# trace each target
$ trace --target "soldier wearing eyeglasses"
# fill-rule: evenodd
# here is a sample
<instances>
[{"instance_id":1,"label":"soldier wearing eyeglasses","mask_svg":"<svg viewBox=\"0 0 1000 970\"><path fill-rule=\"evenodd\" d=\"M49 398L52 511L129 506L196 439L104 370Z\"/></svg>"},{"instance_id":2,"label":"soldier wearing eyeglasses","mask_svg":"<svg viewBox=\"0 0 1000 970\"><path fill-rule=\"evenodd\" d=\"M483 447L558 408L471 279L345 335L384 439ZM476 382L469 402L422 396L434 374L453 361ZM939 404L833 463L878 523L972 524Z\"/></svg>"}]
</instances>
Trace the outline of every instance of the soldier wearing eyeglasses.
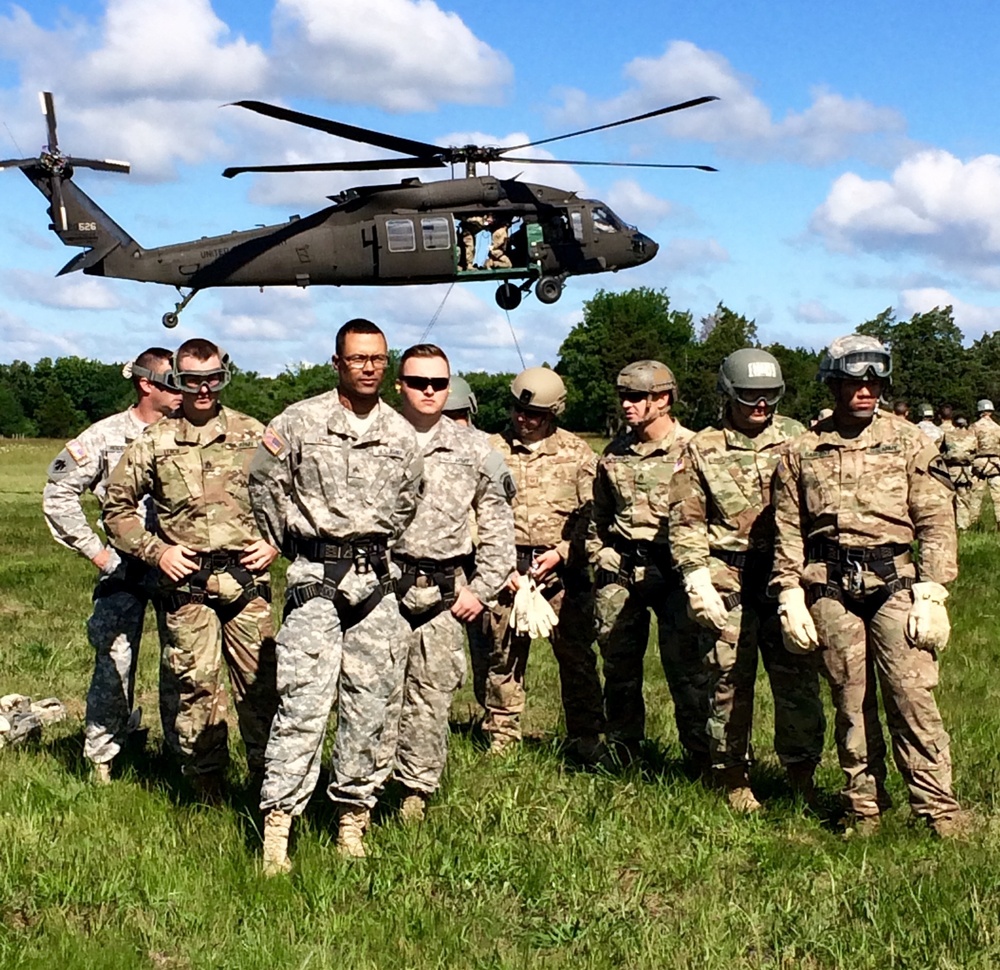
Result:
<instances>
[{"instance_id":1,"label":"soldier wearing eyeglasses","mask_svg":"<svg viewBox=\"0 0 1000 970\"><path fill-rule=\"evenodd\" d=\"M426 801L437 790L446 761L451 699L464 681L466 672L463 626L481 620L485 605L492 605L515 565L514 526L510 504L516 491L509 471L486 437L443 416L451 381L449 361L443 351L433 344L418 344L402 353L398 383L404 416L414 428L423 459L425 487L415 517L393 548L392 559L403 571L397 586L401 612L411 628L394 774L406 791L400 812L405 821L418 821L424 818ZM468 573L472 549L471 520L476 523L477 539L474 576Z\"/></svg>"},{"instance_id":2,"label":"soldier wearing eyeglasses","mask_svg":"<svg viewBox=\"0 0 1000 970\"><path fill-rule=\"evenodd\" d=\"M165 383L170 371L170 350L152 346L123 368L123 376L131 379L137 398L136 405L93 424L66 445L49 466L42 504L47 525L56 541L90 560L98 571L92 614L87 624L88 639L95 653L95 665L87 696L84 755L92 763L95 782L109 783L113 760L120 753L129 732L138 728L141 711L132 712L137 661L146 608L156 587L156 572L149 565L106 544L90 525L81 502L84 492L91 491L103 506L110 476L128 445L147 427L173 411L180 403L180 393ZM156 518L148 504L143 507L152 528Z\"/></svg>"},{"instance_id":3,"label":"soldier wearing eyeglasses","mask_svg":"<svg viewBox=\"0 0 1000 970\"><path fill-rule=\"evenodd\" d=\"M222 672L224 658L252 779L259 780L270 723L276 704L274 680L274 631L270 608L269 568L279 551L260 536L251 510L247 484L249 466L264 429L259 421L219 404L220 393L230 380L229 358L211 341L195 338L184 342L174 355L168 382L182 393L180 410L149 428L128 447L108 486L105 522L116 548L162 570L167 582L160 595L161 667L161 708L167 745L177 753L196 793L209 802L221 798L228 759L227 704ZM142 514L144 496L149 496L158 520L151 529Z\"/></svg>"},{"instance_id":4,"label":"soldier wearing eyeglasses","mask_svg":"<svg viewBox=\"0 0 1000 970\"><path fill-rule=\"evenodd\" d=\"M693 432L679 424L670 413L678 385L670 368L656 360L641 360L628 364L617 376L617 391L627 428L608 445L597 465L592 513L588 533L588 553L595 568L598 641L603 659L605 711L609 762L627 763L637 755L645 733L645 707L642 694L643 664L648 642L651 610L657 615L660 655L673 700L677 731L688 762L698 771L708 768L707 720L708 716L707 676L694 623L686 615L684 593L670 557L668 529L668 492L676 461Z\"/></svg>"},{"instance_id":5,"label":"soldier wearing eyeglasses","mask_svg":"<svg viewBox=\"0 0 1000 970\"><path fill-rule=\"evenodd\" d=\"M268 741L261 804L264 815L264 868L271 875L289 871L288 840L292 819L303 812L318 781L324 737L331 708L337 702L337 727L327 792L339 810L337 848L345 856L365 856L364 837L377 796L392 770L410 629L399 612L388 552L414 516L421 487L422 462L413 426L379 399L379 389L389 360L384 333L369 320L357 319L345 323L336 336L337 389L294 404L270 422L250 469L250 492L257 521L264 536L289 560L284 620L277 642L279 704Z\"/></svg>"},{"instance_id":6,"label":"soldier wearing eyeglasses","mask_svg":"<svg viewBox=\"0 0 1000 970\"><path fill-rule=\"evenodd\" d=\"M793 787L807 798L813 797L813 774L821 756L825 723L819 689L818 666L814 658L792 655L784 649L776 602L766 594L773 555L774 530L769 494L775 468L789 441L804 431L802 424L774 412L785 390L779 362L765 351L747 347L728 356L719 368L718 387L724 404L721 428L707 428L694 436L679 459L670 488L669 534L673 559L681 572L690 615L701 626L710 677L708 738L713 780L725 792L732 808L743 813L760 809L749 782L750 748L758 654L763 661L774 699L774 745Z\"/></svg>"}]
</instances>

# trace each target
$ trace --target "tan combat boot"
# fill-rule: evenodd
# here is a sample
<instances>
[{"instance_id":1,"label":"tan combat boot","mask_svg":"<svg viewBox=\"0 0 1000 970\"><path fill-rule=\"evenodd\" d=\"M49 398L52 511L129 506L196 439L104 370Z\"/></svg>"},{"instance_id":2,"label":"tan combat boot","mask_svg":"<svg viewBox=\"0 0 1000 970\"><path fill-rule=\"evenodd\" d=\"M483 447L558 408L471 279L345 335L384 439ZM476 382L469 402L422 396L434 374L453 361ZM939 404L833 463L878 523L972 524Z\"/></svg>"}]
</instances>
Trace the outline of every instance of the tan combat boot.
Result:
<instances>
[{"instance_id":1,"label":"tan combat boot","mask_svg":"<svg viewBox=\"0 0 1000 970\"><path fill-rule=\"evenodd\" d=\"M505 757L517 751L521 743L521 738L512 734L494 732L490 734L490 743L487 752L491 757Z\"/></svg>"},{"instance_id":2,"label":"tan combat boot","mask_svg":"<svg viewBox=\"0 0 1000 970\"><path fill-rule=\"evenodd\" d=\"M93 763L91 776L94 783L97 785L103 786L111 784L112 778L112 761L101 763Z\"/></svg>"},{"instance_id":3,"label":"tan combat boot","mask_svg":"<svg viewBox=\"0 0 1000 970\"><path fill-rule=\"evenodd\" d=\"M352 807L342 809L336 843L339 854L344 857L355 858L364 858L367 854L362 840L369 822L370 814L368 808L356 808Z\"/></svg>"},{"instance_id":4,"label":"tan combat boot","mask_svg":"<svg viewBox=\"0 0 1000 970\"><path fill-rule=\"evenodd\" d=\"M730 807L735 811L744 814L750 814L760 810L762 806L756 798L750 786L746 767L742 765L734 765L729 767L713 769L713 781L725 794Z\"/></svg>"},{"instance_id":5,"label":"tan combat boot","mask_svg":"<svg viewBox=\"0 0 1000 970\"><path fill-rule=\"evenodd\" d=\"M976 827L976 819L972 812L960 809L952 814L936 818L929 821L930 828L937 837L943 840L963 840L972 835Z\"/></svg>"},{"instance_id":6,"label":"tan combat boot","mask_svg":"<svg viewBox=\"0 0 1000 970\"><path fill-rule=\"evenodd\" d=\"M426 815L426 796L421 793L410 791L403 800L400 811L400 819L405 823L411 824L424 822Z\"/></svg>"},{"instance_id":7,"label":"tan combat boot","mask_svg":"<svg viewBox=\"0 0 1000 970\"><path fill-rule=\"evenodd\" d=\"M292 867L287 853L292 815L278 809L273 809L265 815L264 824L262 861L263 865L263 874L268 877L289 873Z\"/></svg>"}]
</instances>

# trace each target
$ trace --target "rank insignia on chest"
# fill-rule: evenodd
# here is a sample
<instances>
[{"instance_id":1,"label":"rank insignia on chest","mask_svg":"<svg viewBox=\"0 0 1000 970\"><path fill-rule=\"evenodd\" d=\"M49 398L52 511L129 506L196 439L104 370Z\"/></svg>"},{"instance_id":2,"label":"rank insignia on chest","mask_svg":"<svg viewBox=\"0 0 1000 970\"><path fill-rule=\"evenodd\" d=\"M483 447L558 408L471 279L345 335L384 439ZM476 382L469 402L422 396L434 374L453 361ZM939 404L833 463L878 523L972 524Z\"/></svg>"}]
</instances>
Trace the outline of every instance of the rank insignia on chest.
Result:
<instances>
[{"instance_id":1,"label":"rank insignia on chest","mask_svg":"<svg viewBox=\"0 0 1000 970\"><path fill-rule=\"evenodd\" d=\"M278 457L285 450L286 446L284 441L273 428L269 427L265 431L261 439L264 446L273 456Z\"/></svg>"},{"instance_id":2,"label":"rank insignia on chest","mask_svg":"<svg viewBox=\"0 0 1000 970\"><path fill-rule=\"evenodd\" d=\"M78 465L87 460L87 452L80 440L74 439L66 443L65 449Z\"/></svg>"}]
</instances>

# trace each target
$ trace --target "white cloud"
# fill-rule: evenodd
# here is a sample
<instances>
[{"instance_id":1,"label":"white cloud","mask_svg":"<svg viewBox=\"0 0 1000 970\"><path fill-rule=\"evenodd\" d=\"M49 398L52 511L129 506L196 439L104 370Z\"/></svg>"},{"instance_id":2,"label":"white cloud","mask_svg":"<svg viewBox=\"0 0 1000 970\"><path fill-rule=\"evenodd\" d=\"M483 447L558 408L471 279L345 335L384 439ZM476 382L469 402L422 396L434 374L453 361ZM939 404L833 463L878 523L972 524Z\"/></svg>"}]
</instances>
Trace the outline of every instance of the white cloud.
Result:
<instances>
[{"instance_id":1,"label":"white cloud","mask_svg":"<svg viewBox=\"0 0 1000 970\"><path fill-rule=\"evenodd\" d=\"M657 271L675 273L683 272L691 276L703 276L715 270L719 265L730 261L730 256L726 249L715 239L692 239L672 238L662 246L659 253L651 265L655 266Z\"/></svg>"},{"instance_id":2,"label":"white cloud","mask_svg":"<svg viewBox=\"0 0 1000 970\"><path fill-rule=\"evenodd\" d=\"M848 320L843 314L828 307L819 300L812 299L799 302L788 309L792 316L797 322L809 325L823 325L844 323Z\"/></svg>"},{"instance_id":3,"label":"white cloud","mask_svg":"<svg viewBox=\"0 0 1000 970\"><path fill-rule=\"evenodd\" d=\"M668 200L656 196L642 188L638 183L632 180L622 180L614 183L605 193L606 201L626 222L652 224L675 215L676 205Z\"/></svg>"},{"instance_id":4,"label":"white cloud","mask_svg":"<svg viewBox=\"0 0 1000 970\"><path fill-rule=\"evenodd\" d=\"M16 299L41 306L69 310L112 310L121 309L127 305L118 288L102 280L77 274L63 277L53 277L31 271L11 269L3 272L4 291Z\"/></svg>"},{"instance_id":5,"label":"white cloud","mask_svg":"<svg viewBox=\"0 0 1000 970\"><path fill-rule=\"evenodd\" d=\"M45 356L52 357L79 355L83 352L81 346L69 336L40 330L28 325L22 320L0 308L0 361L24 360L32 363Z\"/></svg>"},{"instance_id":6,"label":"white cloud","mask_svg":"<svg viewBox=\"0 0 1000 970\"><path fill-rule=\"evenodd\" d=\"M949 290L936 287L926 287L901 291L897 318L907 319L916 314L926 313L936 308L952 306L954 320L966 337L976 338L986 333L1000 329L1000 306L991 307L972 304L955 297Z\"/></svg>"}]
</instances>

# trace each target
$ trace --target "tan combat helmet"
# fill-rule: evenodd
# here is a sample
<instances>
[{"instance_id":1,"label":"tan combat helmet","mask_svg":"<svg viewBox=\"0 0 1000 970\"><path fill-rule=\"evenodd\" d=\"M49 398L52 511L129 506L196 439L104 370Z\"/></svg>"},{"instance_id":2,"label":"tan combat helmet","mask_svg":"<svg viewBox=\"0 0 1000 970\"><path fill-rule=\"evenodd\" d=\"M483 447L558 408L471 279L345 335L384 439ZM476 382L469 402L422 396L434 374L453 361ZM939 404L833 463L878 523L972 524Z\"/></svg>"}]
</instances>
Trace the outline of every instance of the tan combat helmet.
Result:
<instances>
[{"instance_id":1,"label":"tan combat helmet","mask_svg":"<svg viewBox=\"0 0 1000 970\"><path fill-rule=\"evenodd\" d=\"M564 412L566 400L566 390L562 378L554 371L546 367L532 367L523 371L515 377L510 386L515 401L521 409L545 412L558 416Z\"/></svg>"},{"instance_id":2,"label":"tan combat helmet","mask_svg":"<svg viewBox=\"0 0 1000 970\"><path fill-rule=\"evenodd\" d=\"M659 361L646 359L633 362L625 366L618 374L616 384L618 390L651 393L656 393L664 391L676 392L676 381L671 369Z\"/></svg>"},{"instance_id":3,"label":"tan combat helmet","mask_svg":"<svg viewBox=\"0 0 1000 970\"><path fill-rule=\"evenodd\" d=\"M919 409L919 417L923 420L933 420L934 416L934 411L933 406L928 403L921 405Z\"/></svg>"}]
</instances>

